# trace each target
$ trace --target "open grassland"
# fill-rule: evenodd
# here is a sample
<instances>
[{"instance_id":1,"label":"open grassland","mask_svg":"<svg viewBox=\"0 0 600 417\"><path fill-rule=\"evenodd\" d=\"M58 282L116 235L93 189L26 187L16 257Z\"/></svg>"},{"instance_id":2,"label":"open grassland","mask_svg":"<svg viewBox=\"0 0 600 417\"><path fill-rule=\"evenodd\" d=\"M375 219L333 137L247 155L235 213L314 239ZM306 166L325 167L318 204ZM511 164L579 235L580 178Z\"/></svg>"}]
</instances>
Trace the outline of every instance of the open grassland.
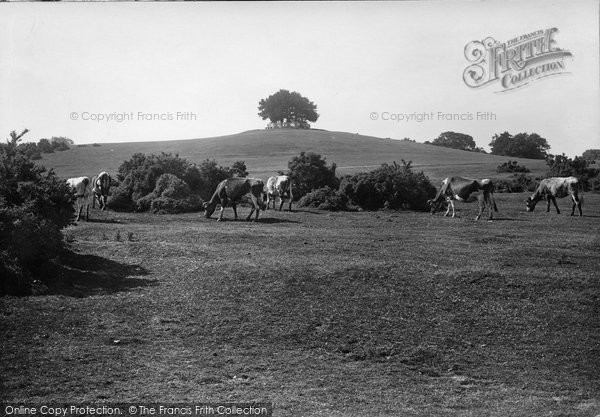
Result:
<instances>
[{"instance_id":1,"label":"open grassland","mask_svg":"<svg viewBox=\"0 0 600 417\"><path fill-rule=\"evenodd\" d=\"M192 162L198 163L206 159L214 159L223 166L229 166L237 160L244 160L251 175L265 179L281 170L286 171L288 161L302 151L320 153L329 163L336 162L340 175L372 170L384 163L398 162L402 159L412 161L415 168L422 170L436 182L450 175L461 175L473 178L500 178L508 175L496 173L496 167L509 159L514 160L530 169L533 175L540 175L546 172L547 168L544 160L532 160L497 156L463 151L418 143L378 138L349 133L318 130L277 129L251 131L223 137L177 141L103 144L99 146L88 145L50 154L43 154L42 164L49 168L54 168L57 174L66 178L85 175L92 176L104 170L114 174L123 161L127 160L136 152L149 153L172 152Z\"/></svg>"},{"instance_id":2,"label":"open grassland","mask_svg":"<svg viewBox=\"0 0 600 417\"><path fill-rule=\"evenodd\" d=\"M346 213L307 211L261 213L259 223L234 222L228 209L224 223L195 214L159 216L92 211L92 221L79 223L66 231L73 252L47 273L55 278L43 295L24 298L6 297L0 299L2 401L50 402L161 401L272 401L275 416L595 416L600 414L600 195L585 194L584 218L570 217L570 205L565 198L559 201L563 214L547 213L541 204L534 213L524 213L524 195L497 195L498 220L475 222L476 206L457 204L457 219L423 213L386 211Z\"/></svg>"}]
</instances>

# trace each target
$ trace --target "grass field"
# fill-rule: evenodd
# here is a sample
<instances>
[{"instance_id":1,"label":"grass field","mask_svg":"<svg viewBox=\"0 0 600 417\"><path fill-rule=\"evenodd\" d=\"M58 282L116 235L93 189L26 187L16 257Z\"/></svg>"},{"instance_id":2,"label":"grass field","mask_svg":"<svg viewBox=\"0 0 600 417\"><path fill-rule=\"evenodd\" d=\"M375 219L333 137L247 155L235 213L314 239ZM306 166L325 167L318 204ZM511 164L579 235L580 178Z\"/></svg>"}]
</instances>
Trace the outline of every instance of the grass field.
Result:
<instances>
[{"instance_id":1,"label":"grass field","mask_svg":"<svg viewBox=\"0 0 600 417\"><path fill-rule=\"evenodd\" d=\"M500 211L493 222L473 221L477 207L458 203L457 219L424 213L387 211L344 213L305 211L262 213L259 223L234 222L228 209L224 223L205 219L199 214L159 216L92 211L92 221L67 228L72 253L46 272L53 282L37 296L0 298L2 400L11 402L200 401L270 401L277 416L598 416L600 410L600 195L585 194L584 218L571 217L567 199L559 200L563 214L547 213L541 204L533 214L524 212L524 195L498 194L496 198Z\"/></svg>"},{"instance_id":2,"label":"grass field","mask_svg":"<svg viewBox=\"0 0 600 417\"><path fill-rule=\"evenodd\" d=\"M123 161L128 160L135 152L152 153L168 152L176 153L192 162L198 163L206 159L214 159L223 166L229 166L237 160L244 160L251 175L265 180L280 170L286 171L288 161L302 151L316 152L327 158L328 163L336 162L340 175L372 170L383 163L398 162L402 159L413 162L414 167L425 172L436 183L451 175L461 175L473 178L500 178L507 174L496 174L496 167L509 159L517 161L531 170L533 175L541 175L547 171L546 161L503 157L463 151L418 143L378 138L349 133L318 130L277 129L273 130L256 130L223 137L159 142L103 144L99 146L88 145L50 154L44 154L41 163L66 178L86 175L91 177L104 170L114 174Z\"/></svg>"}]
</instances>

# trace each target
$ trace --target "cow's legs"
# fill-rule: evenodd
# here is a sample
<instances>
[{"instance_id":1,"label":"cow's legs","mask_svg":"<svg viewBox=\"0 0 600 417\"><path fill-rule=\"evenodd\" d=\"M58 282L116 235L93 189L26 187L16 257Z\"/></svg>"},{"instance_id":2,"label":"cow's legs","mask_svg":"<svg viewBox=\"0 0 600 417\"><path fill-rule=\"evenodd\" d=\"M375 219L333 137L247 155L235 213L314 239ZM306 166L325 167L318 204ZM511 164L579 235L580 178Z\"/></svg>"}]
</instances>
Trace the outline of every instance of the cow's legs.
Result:
<instances>
[{"instance_id":1,"label":"cow's legs","mask_svg":"<svg viewBox=\"0 0 600 417\"><path fill-rule=\"evenodd\" d=\"M76 221L79 221L82 212L83 206L80 201L80 199L78 196L77 201L77 214Z\"/></svg>"},{"instance_id":2,"label":"cow's legs","mask_svg":"<svg viewBox=\"0 0 600 417\"><path fill-rule=\"evenodd\" d=\"M448 216L449 213L452 206L453 212L453 216L451 217L454 217L454 210L453 203L451 199L446 199L447 205L447 209L445 215L444 213L444 217Z\"/></svg>"},{"instance_id":3,"label":"cow's legs","mask_svg":"<svg viewBox=\"0 0 600 417\"><path fill-rule=\"evenodd\" d=\"M232 207L234 212L234 220L238 220L237 210L237 206L236 203L232 203Z\"/></svg>"},{"instance_id":4,"label":"cow's legs","mask_svg":"<svg viewBox=\"0 0 600 417\"><path fill-rule=\"evenodd\" d=\"M89 201L90 200L86 201L86 222L89 221Z\"/></svg>"},{"instance_id":5,"label":"cow's legs","mask_svg":"<svg viewBox=\"0 0 600 417\"><path fill-rule=\"evenodd\" d=\"M285 200L284 202L284 198L283 195L280 195L280 202L279 211L282 211L282 207L283 207Z\"/></svg>"},{"instance_id":6,"label":"cow's legs","mask_svg":"<svg viewBox=\"0 0 600 417\"><path fill-rule=\"evenodd\" d=\"M221 205L220 215L219 213L219 219L218 217L217 221L221 221L223 218L224 211L225 207L225 205L223 202Z\"/></svg>"},{"instance_id":7,"label":"cow's legs","mask_svg":"<svg viewBox=\"0 0 600 417\"><path fill-rule=\"evenodd\" d=\"M573 203L571 216L573 216L575 211L575 207L577 206L579 212L579 216L582 217L582 214L581 201L577 196L573 195L572 196Z\"/></svg>"},{"instance_id":8,"label":"cow's legs","mask_svg":"<svg viewBox=\"0 0 600 417\"><path fill-rule=\"evenodd\" d=\"M560 215L560 210L559 210L556 200L556 198L552 197L550 197L553 204L556 209L558 215L559 213ZM549 211L549 208L548 209Z\"/></svg>"},{"instance_id":9,"label":"cow's legs","mask_svg":"<svg viewBox=\"0 0 600 417\"><path fill-rule=\"evenodd\" d=\"M251 197L252 205L251 210L249 214L246 219L246 222L250 220L253 213L256 209L256 214L255 221L258 221L258 219L260 208L257 197L252 194L249 196Z\"/></svg>"},{"instance_id":10,"label":"cow's legs","mask_svg":"<svg viewBox=\"0 0 600 417\"><path fill-rule=\"evenodd\" d=\"M485 200L479 200L478 204L479 206L479 210L478 214L475 219L475 220L479 220L480 219L483 212L485 208Z\"/></svg>"},{"instance_id":11,"label":"cow's legs","mask_svg":"<svg viewBox=\"0 0 600 417\"><path fill-rule=\"evenodd\" d=\"M489 220L492 220L493 218L493 203L490 194L486 194L488 195L484 195L484 205L486 201L489 207Z\"/></svg>"}]
</instances>

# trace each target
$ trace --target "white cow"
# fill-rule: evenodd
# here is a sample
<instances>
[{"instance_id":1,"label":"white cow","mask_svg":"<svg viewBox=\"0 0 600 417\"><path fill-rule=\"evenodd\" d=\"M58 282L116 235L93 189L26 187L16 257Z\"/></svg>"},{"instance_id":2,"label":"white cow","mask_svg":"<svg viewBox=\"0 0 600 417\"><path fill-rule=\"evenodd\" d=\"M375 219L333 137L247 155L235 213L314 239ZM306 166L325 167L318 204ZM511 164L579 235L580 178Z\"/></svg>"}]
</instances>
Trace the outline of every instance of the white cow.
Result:
<instances>
[{"instance_id":1,"label":"white cow","mask_svg":"<svg viewBox=\"0 0 600 417\"><path fill-rule=\"evenodd\" d=\"M275 209L275 201L278 196L280 199L280 204L279 211L281 211L284 204L284 199L285 197L289 198L289 211L293 210L292 209L292 202L293 198L292 189L292 182L290 177L285 175L269 177L265 188L265 192L267 200L266 207L269 208L270 203L272 198L273 204L273 209Z\"/></svg>"},{"instance_id":2,"label":"white cow","mask_svg":"<svg viewBox=\"0 0 600 417\"><path fill-rule=\"evenodd\" d=\"M85 176L82 177L72 178L65 180L76 194L77 212L77 216L76 221L79 221L84 205L86 206L86 221L89 221L89 202L92 192L89 178Z\"/></svg>"},{"instance_id":3,"label":"white cow","mask_svg":"<svg viewBox=\"0 0 600 417\"><path fill-rule=\"evenodd\" d=\"M573 202L571 216L574 216L575 207L577 207L579 212L579 216L582 217L582 209L581 207L583 198L578 196L578 192L580 188L580 181L575 177L555 177L551 178L543 179L535 191L526 201L527 212L532 212L538 202L545 197L547 200L547 212L549 212L551 202L553 203L558 215L560 212L556 202L556 198L563 198L570 195Z\"/></svg>"}]
</instances>

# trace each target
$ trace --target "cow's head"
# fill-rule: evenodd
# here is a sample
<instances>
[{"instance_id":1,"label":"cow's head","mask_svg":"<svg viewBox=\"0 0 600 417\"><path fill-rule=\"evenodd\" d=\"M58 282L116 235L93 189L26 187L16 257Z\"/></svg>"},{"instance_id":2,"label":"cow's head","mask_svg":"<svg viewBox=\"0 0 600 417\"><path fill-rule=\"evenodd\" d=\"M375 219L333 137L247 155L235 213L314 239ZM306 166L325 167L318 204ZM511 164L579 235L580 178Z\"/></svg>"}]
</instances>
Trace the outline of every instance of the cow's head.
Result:
<instances>
[{"instance_id":1,"label":"cow's head","mask_svg":"<svg viewBox=\"0 0 600 417\"><path fill-rule=\"evenodd\" d=\"M431 200L426 201L430 208L430 211L432 215L439 211L442 205L442 201L440 200L435 200L429 199Z\"/></svg>"},{"instance_id":2,"label":"cow's head","mask_svg":"<svg viewBox=\"0 0 600 417\"><path fill-rule=\"evenodd\" d=\"M211 204L210 202L206 202L204 203L203 204L203 208L205 212L204 215L206 218L210 218L211 216L214 212L216 208L216 204Z\"/></svg>"},{"instance_id":3,"label":"cow's head","mask_svg":"<svg viewBox=\"0 0 600 417\"><path fill-rule=\"evenodd\" d=\"M533 199L530 197L528 197L526 201L525 199L526 209L526 211L529 212L533 212L536 205L537 201Z\"/></svg>"}]
</instances>

